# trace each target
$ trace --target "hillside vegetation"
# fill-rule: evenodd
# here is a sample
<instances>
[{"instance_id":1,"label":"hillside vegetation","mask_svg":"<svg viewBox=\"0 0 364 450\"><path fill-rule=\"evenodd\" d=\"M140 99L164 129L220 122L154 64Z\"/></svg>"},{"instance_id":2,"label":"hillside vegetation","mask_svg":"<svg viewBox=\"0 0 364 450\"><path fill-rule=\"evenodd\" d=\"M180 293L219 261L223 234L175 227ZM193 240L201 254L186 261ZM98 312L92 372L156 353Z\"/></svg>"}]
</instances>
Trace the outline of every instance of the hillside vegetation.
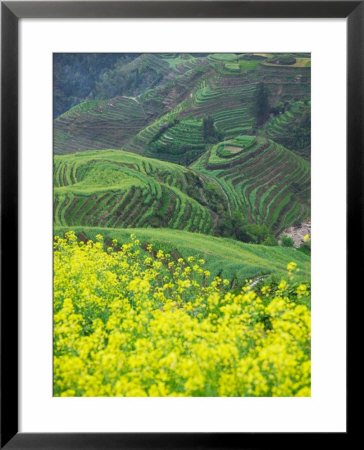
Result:
<instances>
[{"instance_id":1,"label":"hillside vegetation","mask_svg":"<svg viewBox=\"0 0 364 450\"><path fill-rule=\"evenodd\" d=\"M207 141L200 134L201 120L208 115L212 117L218 131L228 138L243 134L256 134L258 130L252 106L255 91L259 83L264 83L268 97L269 107L274 108L281 104L310 100L310 67L295 65L262 64L273 55L257 56L246 54L224 54L196 55L150 54L140 56L127 64L121 64L106 74L88 101L60 116L54 123L54 150L56 154L103 148L120 148L161 159L187 165L203 153ZM130 77L139 88L129 89L120 88ZM154 79L153 83L148 84L148 79Z\"/></svg>"},{"instance_id":2,"label":"hillside vegetation","mask_svg":"<svg viewBox=\"0 0 364 450\"><path fill-rule=\"evenodd\" d=\"M294 222L302 220L309 215L310 193L310 166L304 159L271 140L261 137L242 136L215 145L196 162L191 167L195 170L214 178L223 188L229 200L230 209L241 211L250 222L266 226L277 233Z\"/></svg>"},{"instance_id":3,"label":"hillside vegetation","mask_svg":"<svg viewBox=\"0 0 364 450\"><path fill-rule=\"evenodd\" d=\"M53 192L54 196L54 289L53 396L93 396L166 396L181 397L252 396L309 397L311 393L311 285L310 281L311 227L310 155L311 149L310 53L221 53L179 54L148 54L55 56Z\"/></svg>"},{"instance_id":4,"label":"hillside vegetation","mask_svg":"<svg viewBox=\"0 0 364 450\"><path fill-rule=\"evenodd\" d=\"M62 236L71 229L75 232L78 237L86 243L90 240L96 241L96 235L102 235L106 246L112 245L112 240L116 239L121 243L129 241L131 234L135 234L142 245L142 249L146 250L146 246L151 245L155 248L171 254L173 259L193 257L197 260L201 258L205 259L205 268L209 270L213 277L218 276L229 279L231 287L244 284L247 279L255 279L269 275L285 276L287 263L294 260L300 266L300 272L296 275L300 279L308 279L310 271L310 257L294 249L277 246L273 247L243 243L235 240L210 236L178 230L134 228L128 229L119 229L77 226L67 227L55 226L54 231L55 235Z\"/></svg>"},{"instance_id":5,"label":"hillside vegetation","mask_svg":"<svg viewBox=\"0 0 364 450\"><path fill-rule=\"evenodd\" d=\"M96 226L116 228L137 227L165 227L216 235L233 236L233 230L229 233L223 225L233 218L233 213L238 210L245 217L247 222L265 226L277 233L292 222L308 215L309 206L309 164L298 156L271 141L262 138L244 137L214 145L197 163L190 168L122 151L112 150L94 151L54 157L54 215L55 225L74 226ZM247 235L246 241L255 240Z\"/></svg>"},{"instance_id":6,"label":"hillside vegetation","mask_svg":"<svg viewBox=\"0 0 364 450\"><path fill-rule=\"evenodd\" d=\"M282 103L275 108L275 115L269 120L265 124L263 132L266 136L283 145L289 148L306 159L310 159L311 147L311 103L307 101L299 101L293 103L285 108Z\"/></svg>"},{"instance_id":7,"label":"hillside vegetation","mask_svg":"<svg viewBox=\"0 0 364 450\"><path fill-rule=\"evenodd\" d=\"M280 234L291 225L298 224L310 215L310 111L310 54L246 54L131 54L122 58L104 57L105 69L97 80L93 75L90 91L86 99L62 114L54 122L55 225L68 226L96 226L116 228L137 227L165 227L234 238L242 241L275 245ZM90 68L101 69L93 55L84 55ZM62 57L78 68L78 57Z\"/></svg>"},{"instance_id":8,"label":"hillside vegetation","mask_svg":"<svg viewBox=\"0 0 364 450\"><path fill-rule=\"evenodd\" d=\"M192 256L175 260L162 250L148 245L146 254L141 253L140 242L134 234L120 245L115 238L105 250L102 235L96 235L96 241L80 242L72 231L63 238L55 237L54 266L54 395L66 397L83 396L123 396L138 397L143 396L204 397L227 396L291 396L310 397L310 285L297 282L293 276L298 266L292 262L287 264L286 277L276 284L252 287L249 280L241 290L231 290L229 280L212 276L202 259L197 260Z\"/></svg>"},{"instance_id":9,"label":"hillside vegetation","mask_svg":"<svg viewBox=\"0 0 364 450\"><path fill-rule=\"evenodd\" d=\"M55 200L54 215L55 225L75 226L79 225L117 228L134 227L166 227L210 234L213 229L213 220L216 215L211 208L216 204L227 204L223 191L216 183L216 188L211 195L205 185L205 180L194 171L171 163L146 158L131 153L109 150L110 151L86 152L63 156L54 156L54 190Z\"/></svg>"}]
</instances>

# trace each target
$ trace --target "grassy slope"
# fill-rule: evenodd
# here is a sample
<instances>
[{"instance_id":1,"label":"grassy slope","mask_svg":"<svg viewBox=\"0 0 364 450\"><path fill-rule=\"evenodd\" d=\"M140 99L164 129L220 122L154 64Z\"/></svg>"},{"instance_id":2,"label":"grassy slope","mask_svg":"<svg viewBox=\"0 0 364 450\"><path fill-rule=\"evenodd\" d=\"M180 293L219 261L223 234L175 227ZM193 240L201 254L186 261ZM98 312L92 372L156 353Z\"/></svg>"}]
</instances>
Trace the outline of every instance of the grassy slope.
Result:
<instances>
[{"instance_id":1,"label":"grassy slope","mask_svg":"<svg viewBox=\"0 0 364 450\"><path fill-rule=\"evenodd\" d=\"M264 66L258 61L248 61L240 59L234 54L227 55L211 55L207 58L160 57L147 62L156 71L160 70L164 78L160 85L143 93L134 99L119 97L109 100L86 102L64 114L54 122L54 150L56 154L75 152L82 150L108 148L120 148L154 157L187 165L202 153L204 148L199 130L201 118L207 115L212 116L218 129L228 137L251 132L254 124L251 102L257 83L264 81L270 93L271 106L281 102L303 99L309 99L310 71L306 68L283 66ZM182 122L173 130L167 130L166 136L161 135L157 142L152 140L160 134L161 128L175 118ZM184 143L180 146L179 137L184 134ZM154 142L152 152L149 145ZM184 125L184 120L190 120Z\"/></svg>"},{"instance_id":2,"label":"grassy slope","mask_svg":"<svg viewBox=\"0 0 364 450\"><path fill-rule=\"evenodd\" d=\"M267 85L272 106L282 101L290 102L294 99L309 99L309 90L310 74L308 70L287 66L271 67L263 66L257 61L238 60L235 54L208 55L209 66L203 68L202 76L195 79L184 101L150 123L124 145L127 150L139 152L163 160L167 160L186 165L203 153L203 147L200 133L196 132L202 121L203 117L210 115L213 119L218 130L228 138L233 138L240 134L253 133L254 118L251 106L257 83L262 81ZM162 129L176 119L180 121L178 125L173 125L161 134ZM156 95L151 90L148 95ZM183 146L180 138L183 133ZM194 120L195 124L191 127Z\"/></svg>"},{"instance_id":3,"label":"grassy slope","mask_svg":"<svg viewBox=\"0 0 364 450\"><path fill-rule=\"evenodd\" d=\"M261 129L261 133L267 137L287 147L306 159L310 159L311 148L310 144L300 145L301 144L294 135L295 127L300 126L300 127L304 126L304 130L308 133L310 132L310 122L305 124L304 121L307 120L310 115L311 103L309 102L298 101L291 104L288 110L285 112L268 120Z\"/></svg>"},{"instance_id":4,"label":"grassy slope","mask_svg":"<svg viewBox=\"0 0 364 450\"><path fill-rule=\"evenodd\" d=\"M236 139L240 134L252 133L253 120L251 102L257 82L264 81L269 91L272 105L282 102L309 98L310 68L283 66L267 66L256 60L250 61L242 59L241 55L225 54L200 59L182 55L174 58L170 55L148 58L147 63L171 78L135 98L119 97L109 100L85 102L71 109L55 122L54 137L54 153L72 153L55 171L55 225L119 227L167 227L209 233L216 220L205 184L213 182L217 183L217 196L214 201L221 204L226 211L240 210L253 222L270 226L277 233L294 222L304 218L309 214L309 166L278 146L261 154L256 154L254 160L240 164L238 153L229 158L229 163L236 162L234 167L214 169L208 163L224 165L226 161L213 151L206 155L202 132L202 118L209 114L213 117L217 128L224 133L227 139ZM121 147L134 153L115 152L102 167L98 160L106 155L103 151L85 152L85 157L92 160L92 170L80 176L85 170L78 167L81 162L81 156L73 153L82 150ZM192 171L184 172L180 166L164 165L158 159L188 165L202 153L202 158L190 166L203 176L192 175ZM279 117L280 124L267 125L267 132L279 133L287 114ZM153 160L140 158L137 153L157 158ZM128 156L123 160L117 159L123 154ZM61 162L55 156L55 167Z\"/></svg>"},{"instance_id":5,"label":"grassy slope","mask_svg":"<svg viewBox=\"0 0 364 450\"><path fill-rule=\"evenodd\" d=\"M211 233L214 214L211 210L211 199L208 191L204 186L205 180L197 173L184 167L122 151L112 150L92 151L54 157L54 196L55 206L54 213L56 225L75 226L104 226L113 228L126 227L167 227L207 233ZM214 197L221 205L226 201L220 187L216 185L221 197Z\"/></svg>"},{"instance_id":6,"label":"grassy slope","mask_svg":"<svg viewBox=\"0 0 364 450\"><path fill-rule=\"evenodd\" d=\"M265 224L277 233L295 221L306 218L309 213L309 164L301 158L283 147L263 138L243 136L214 146L195 163L191 166L193 170L175 164L144 157L137 154L114 150L92 151L54 157L55 225L77 225L118 227L166 227L210 234L214 228L218 206L226 211L240 210L252 223ZM214 192L206 188L212 184L216 186Z\"/></svg>"},{"instance_id":7,"label":"grassy slope","mask_svg":"<svg viewBox=\"0 0 364 450\"><path fill-rule=\"evenodd\" d=\"M308 162L297 155L272 141L261 137L254 140L249 136L243 136L215 145L190 167L193 169L218 181L226 193L232 209L241 210L253 222L270 227L277 233L295 221L306 218L309 213L310 197L310 168Z\"/></svg>"},{"instance_id":8,"label":"grassy slope","mask_svg":"<svg viewBox=\"0 0 364 450\"><path fill-rule=\"evenodd\" d=\"M280 276L286 276L286 266L288 262L295 261L300 269L299 276L308 279L310 275L310 258L301 252L291 248L273 247L243 243L229 239L209 236L177 230L165 229L121 229L78 227L69 228L56 226L54 230L54 235L62 235L66 231L72 228L77 234L81 233L89 239L94 240L97 234L101 234L107 241L116 238L120 242L128 241L130 234L134 233L142 243L152 243L155 249L162 249L169 252L175 251L184 258L190 256L203 257L206 261L206 267L213 276L219 275L231 280L236 277L239 283L244 283L245 280L268 274L276 274Z\"/></svg>"},{"instance_id":9,"label":"grassy slope","mask_svg":"<svg viewBox=\"0 0 364 450\"><path fill-rule=\"evenodd\" d=\"M105 100L86 101L72 108L54 121L54 154L61 154L93 149L112 148L120 148L129 140L133 139L139 132L153 122L157 118L174 108L186 98L205 71L204 66L208 71L210 67L203 65L204 58L192 58L185 60L180 59L174 63L169 59L157 58L146 54L144 64L157 73L159 71L163 82L152 89L146 90L141 94L135 97L123 96L118 96ZM136 62L134 61L130 65L132 69ZM134 151L141 152L136 148L130 148Z\"/></svg>"}]
</instances>

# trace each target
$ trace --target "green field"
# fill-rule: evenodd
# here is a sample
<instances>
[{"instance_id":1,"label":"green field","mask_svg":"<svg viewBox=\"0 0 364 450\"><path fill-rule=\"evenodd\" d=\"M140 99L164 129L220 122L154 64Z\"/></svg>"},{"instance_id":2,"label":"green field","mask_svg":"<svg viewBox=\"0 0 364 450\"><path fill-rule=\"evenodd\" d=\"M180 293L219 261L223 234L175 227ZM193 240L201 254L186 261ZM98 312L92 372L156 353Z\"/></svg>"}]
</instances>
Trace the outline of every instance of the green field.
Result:
<instances>
[{"instance_id":1,"label":"green field","mask_svg":"<svg viewBox=\"0 0 364 450\"><path fill-rule=\"evenodd\" d=\"M245 279L255 279L272 274L285 278L287 274L287 264L293 260L297 263L300 270L298 277L304 279L309 278L310 270L310 258L298 250L280 247L268 247L260 245L242 243L234 240L203 235L184 231L165 229L115 229L96 227L63 227L55 226L54 235L62 236L70 229L74 230L78 236L85 240L95 240L98 234L102 235L106 243L110 243L112 239L116 239L121 243L129 241L130 234L134 233L142 244L152 244L154 248L163 250L172 254L173 258L202 257L206 262L205 266L213 276L219 275L241 285L245 283Z\"/></svg>"}]
</instances>

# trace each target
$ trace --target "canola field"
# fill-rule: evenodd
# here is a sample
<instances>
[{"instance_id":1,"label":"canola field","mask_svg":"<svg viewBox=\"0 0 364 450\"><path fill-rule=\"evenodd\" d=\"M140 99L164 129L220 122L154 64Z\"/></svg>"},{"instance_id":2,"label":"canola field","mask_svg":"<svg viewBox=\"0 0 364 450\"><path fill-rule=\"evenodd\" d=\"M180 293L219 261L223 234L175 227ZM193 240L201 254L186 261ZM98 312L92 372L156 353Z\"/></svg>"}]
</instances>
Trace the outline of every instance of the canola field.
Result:
<instances>
[{"instance_id":1,"label":"canola field","mask_svg":"<svg viewBox=\"0 0 364 450\"><path fill-rule=\"evenodd\" d=\"M106 246L102 235L97 235L94 241L81 242L71 230L62 238L56 236L54 242L54 396L310 396L310 286L295 275L300 268L294 261L288 262L286 274L278 283L265 284L248 280L243 288L231 290L229 281L212 275L205 267L205 260L193 256L175 259L164 251L149 245L146 253L141 250L141 244L135 235L119 243L115 238Z\"/></svg>"}]
</instances>

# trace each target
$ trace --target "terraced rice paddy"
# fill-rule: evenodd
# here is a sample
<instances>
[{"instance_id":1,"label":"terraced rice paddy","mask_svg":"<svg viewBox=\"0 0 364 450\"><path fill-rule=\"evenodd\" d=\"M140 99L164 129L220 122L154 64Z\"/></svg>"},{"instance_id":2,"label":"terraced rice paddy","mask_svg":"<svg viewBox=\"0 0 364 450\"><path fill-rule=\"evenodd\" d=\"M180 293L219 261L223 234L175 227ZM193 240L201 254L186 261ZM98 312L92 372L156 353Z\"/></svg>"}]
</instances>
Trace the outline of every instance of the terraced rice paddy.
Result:
<instances>
[{"instance_id":1,"label":"terraced rice paddy","mask_svg":"<svg viewBox=\"0 0 364 450\"><path fill-rule=\"evenodd\" d=\"M99 148L120 148L127 139L134 135L148 123L148 116L145 112L141 104L135 99L123 97L119 97L109 100L101 101L88 101L76 106L56 119L54 123L54 153L71 153L83 150Z\"/></svg>"},{"instance_id":2,"label":"terraced rice paddy","mask_svg":"<svg viewBox=\"0 0 364 450\"><path fill-rule=\"evenodd\" d=\"M95 151L54 157L54 220L56 225L71 226L98 226L115 228L136 227L166 227L210 234L212 230L212 212L207 208L208 202L203 187L204 180L196 173L188 169L168 163L149 159L133 154L121 151Z\"/></svg>"},{"instance_id":3,"label":"terraced rice paddy","mask_svg":"<svg viewBox=\"0 0 364 450\"><path fill-rule=\"evenodd\" d=\"M59 154L85 150L107 148L122 148L134 152L187 165L202 153L203 147L199 133L191 131L191 120L200 121L208 115L212 117L218 130L224 134L225 138L232 138L242 134L252 134L254 125L254 117L251 105L258 82L264 82L269 92L273 102L309 99L310 67L265 65L261 61L243 59L245 55L227 54L213 54L203 58L186 55L162 54L141 55L142 64L150 65L151 70L159 72L164 82L134 98L121 97L105 101L87 102L72 109L55 121L54 136L54 153ZM187 121L175 129L176 135L170 132L155 145L155 136L159 133L161 125L168 123L171 118L176 118L181 122ZM189 155L185 160L176 155L181 154L183 147ZM141 63L138 59L130 63L131 67ZM184 131L183 142L178 142Z\"/></svg>"},{"instance_id":4,"label":"terraced rice paddy","mask_svg":"<svg viewBox=\"0 0 364 450\"><path fill-rule=\"evenodd\" d=\"M131 68L144 66L161 75L163 82L135 97L117 97L109 100L84 102L68 111L55 121L54 134L54 153L61 154L85 151L85 161L78 153L69 159L55 158L55 222L62 225L80 225L114 227L167 227L207 233L212 233L217 222L216 213L205 187L209 183L214 183L219 196L218 201L227 212L240 211L249 222L267 226L277 235L286 227L307 217L310 210L310 169L307 162L287 149L297 150L290 145L292 127L310 110L310 69L305 62L308 57L302 53L297 60L299 64L285 66L263 63L271 54L248 55L228 53L197 57L187 54L156 54L142 55L129 64ZM290 106L284 113L272 118L263 126L257 127L252 106L257 86L261 81L266 85L271 104L286 103ZM202 120L208 116L212 117L214 125L224 139L213 146L205 140ZM119 148L120 152L90 153L89 149ZM162 166L158 160L172 162L179 165ZM305 148L302 152L305 156L310 150ZM145 160L136 154L150 157Z\"/></svg>"},{"instance_id":5,"label":"terraced rice paddy","mask_svg":"<svg viewBox=\"0 0 364 450\"><path fill-rule=\"evenodd\" d=\"M66 70L57 72L58 86L55 97L61 105L73 104L73 98L85 100L56 119L54 123L53 207L54 223L54 394L62 397L95 396L198 396L203 397L232 396L310 396L310 229L300 236L298 248L288 248L287 228L310 217L310 165L306 157L310 142L310 54L182 54L113 55L107 59L113 68L104 67L105 61L92 54L87 57L80 77L95 87L89 94L73 96L79 79L69 81L69 74L75 74L83 60L76 55L62 57Z\"/></svg>"},{"instance_id":6,"label":"terraced rice paddy","mask_svg":"<svg viewBox=\"0 0 364 450\"><path fill-rule=\"evenodd\" d=\"M268 139L260 137L254 138L244 136L240 138L215 145L195 163L191 167L195 170L211 177L218 181L226 193L232 208L242 211L252 223L266 225L277 233L286 227L288 223L301 220L309 215L310 205L310 166L305 160L278 144ZM227 147L241 148L240 152L235 151L230 155L222 154Z\"/></svg>"},{"instance_id":7,"label":"terraced rice paddy","mask_svg":"<svg viewBox=\"0 0 364 450\"><path fill-rule=\"evenodd\" d=\"M202 121L197 121L192 119L179 122L176 125L172 126L155 141L148 146L150 156L161 156L161 159L179 162L182 155L192 157L190 158L195 159L205 151L206 144L203 138L202 127Z\"/></svg>"},{"instance_id":8,"label":"terraced rice paddy","mask_svg":"<svg viewBox=\"0 0 364 450\"><path fill-rule=\"evenodd\" d=\"M297 150L297 138L295 141L295 132L294 134L295 127L300 124L305 115L309 115L311 106L310 102L299 101L290 105L289 109L285 112L279 115L274 117L267 122L264 127L264 134L271 139L288 147L293 150ZM310 155L310 144L305 148L301 148L299 153L308 156Z\"/></svg>"},{"instance_id":9,"label":"terraced rice paddy","mask_svg":"<svg viewBox=\"0 0 364 450\"><path fill-rule=\"evenodd\" d=\"M297 61L293 64L289 66L291 67L311 67L311 58L307 57L297 57L296 60ZM265 62L262 64L269 66L274 66L283 67L286 65L282 64L278 64L274 63Z\"/></svg>"}]
</instances>

